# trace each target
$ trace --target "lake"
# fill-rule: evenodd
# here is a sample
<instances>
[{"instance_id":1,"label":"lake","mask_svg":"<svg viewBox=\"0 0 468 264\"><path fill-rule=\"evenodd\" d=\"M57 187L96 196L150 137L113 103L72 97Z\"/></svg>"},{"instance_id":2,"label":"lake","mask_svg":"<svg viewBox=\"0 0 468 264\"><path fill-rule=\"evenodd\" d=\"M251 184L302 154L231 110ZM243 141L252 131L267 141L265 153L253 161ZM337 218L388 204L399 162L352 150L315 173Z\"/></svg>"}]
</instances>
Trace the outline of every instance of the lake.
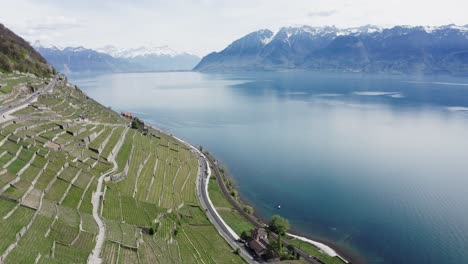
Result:
<instances>
[{"instance_id":1,"label":"lake","mask_svg":"<svg viewBox=\"0 0 468 264\"><path fill-rule=\"evenodd\" d=\"M195 145L202 145L224 163L237 183L241 196L255 207L257 213L265 218L277 213L288 218L296 232L326 241L330 241L342 248L363 256L370 263L468 263L468 79L452 77L399 76L300 72L228 74L206 74L187 72L166 73L135 73L92 76L70 76L72 80L94 99L118 111L131 111L151 124L171 132Z\"/></svg>"}]
</instances>

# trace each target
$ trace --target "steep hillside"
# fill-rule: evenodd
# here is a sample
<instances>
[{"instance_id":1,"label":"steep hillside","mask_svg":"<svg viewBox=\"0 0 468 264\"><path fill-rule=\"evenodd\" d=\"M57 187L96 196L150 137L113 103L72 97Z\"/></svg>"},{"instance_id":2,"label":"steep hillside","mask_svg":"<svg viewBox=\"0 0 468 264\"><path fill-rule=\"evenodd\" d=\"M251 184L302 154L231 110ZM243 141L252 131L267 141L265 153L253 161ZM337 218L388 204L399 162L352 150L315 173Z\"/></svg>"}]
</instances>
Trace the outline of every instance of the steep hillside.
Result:
<instances>
[{"instance_id":1,"label":"steep hillside","mask_svg":"<svg viewBox=\"0 0 468 264\"><path fill-rule=\"evenodd\" d=\"M468 26L461 26L449 25L438 27L418 27L398 26L388 29L384 29L373 26L345 29L339 29L335 27L326 27L316 28L307 26L282 28L275 34L268 30L262 30L249 34L233 43L220 52L213 52L205 57L193 70L200 71L236 71L259 70L305 69L332 71L414 73L441 73L459 75L468 75Z\"/></svg>"},{"instance_id":2,"label":"steep hillside","mask_svg":"<svg viewBox=\"0 0 468 264\"><path fill-rule=\"evenodd\" d=\"M54 69L48 65L45 59L29 45L30 44L11 31L2 24L0 24L0 71L7 72L18 71L27 73L32 73L38 76L49 76L54 73Z\"/></svg>"},{"instance_id":3,"label":"steep hillside","mask_svg":"<svg viewBox=\"0 0 468 264\"><path fill-rule=\"evenodd\" d=\"M169 135L151 128L145 131L129 128L129 121L91 99L63 78L56 83L53 91L42 93L36 102L14 113L13 118L5 121L0 117L0 224L0 263L33 263L40 258L40 263L84 263L97 256L105 263L115 263L116 258L125 263L242 263L240 257L234 253L209 221L199 203L195 187L197 179L198 161L194 153L186 146ZM95 256L91 254L96 245L97 237L101 232L105 235L100 254ZM99 205L97 214L105 225L100 229L92 212ZM93 206L93 194L103 191L102 197L98 196ZM101 191L99 181L105 177Z\"/></svg>"},{"instance_id":4,"label":"steep hillside","mask_svg":"<svg viewBox=\"0 0 468 264\"><path fill-rule=\"evenodd\" d=\"M169 134L143 125L136 129L130 127L131 118L126 118L93 100L77 87L69 83L64 75L46 79L25 73L0 73L3 97L0 97L0 219L0 263L242 263L240 256L233 251L209 220L199 200L196 187L200 171L198 159L192 148ZM31 92L9 98L20 83L26 83ZM15 48L25 44L13 36L9 45ZM7 52L3 56L10 61L14 53ZM23 56L17 63L24 64L29 62ZM3 90L10 87L8 92Z\"/></svg>"}]
</instances>

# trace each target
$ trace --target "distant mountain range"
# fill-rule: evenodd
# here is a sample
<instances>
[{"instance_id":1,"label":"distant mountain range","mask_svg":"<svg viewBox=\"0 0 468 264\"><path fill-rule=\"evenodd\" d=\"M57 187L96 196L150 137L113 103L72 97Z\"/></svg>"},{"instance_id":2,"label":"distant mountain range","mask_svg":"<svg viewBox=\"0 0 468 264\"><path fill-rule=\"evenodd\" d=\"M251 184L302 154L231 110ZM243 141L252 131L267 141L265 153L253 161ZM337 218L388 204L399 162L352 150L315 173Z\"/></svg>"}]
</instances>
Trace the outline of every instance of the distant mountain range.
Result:
<instances>
[{"instance_id":1,"label":"distant mountain range","mask_svg":"<svg viewBox=\"0 0 468 264\"><path fill-rule=\"evenodd\" d=\"M54 46L45 46L37 41L32 45L45 59L59 71L67 73L78 72L130 72L153 71L190 70L201 60L198 56L192 54L181 52L177 52L166 46L160 47L143 47L132 49L120 49L113 46L107 46L97 49L92 49L81 47L67 47L63 48Z\"/></svg>"},{"instance_id":2,"label":"distant mountain range","mask_svg":"<svg viewBox=\"0 0 468 264\"><path fill-rule=\"evenodd\" d=\"M334 27L312 27L308 26L294 27L283 27L276 34L266 28L249 34L235 41L222 51L211 53L203 58L193 70L208 72L267 70L302 69L333 71L368 72L413 73L440 73L458 75L468 75L468 25L464 26L451 25L436 27L426 27L396 26L392 28L381 28L376 26L369 25L356 28L341 29Z\"/></svg>"}]
</instances>

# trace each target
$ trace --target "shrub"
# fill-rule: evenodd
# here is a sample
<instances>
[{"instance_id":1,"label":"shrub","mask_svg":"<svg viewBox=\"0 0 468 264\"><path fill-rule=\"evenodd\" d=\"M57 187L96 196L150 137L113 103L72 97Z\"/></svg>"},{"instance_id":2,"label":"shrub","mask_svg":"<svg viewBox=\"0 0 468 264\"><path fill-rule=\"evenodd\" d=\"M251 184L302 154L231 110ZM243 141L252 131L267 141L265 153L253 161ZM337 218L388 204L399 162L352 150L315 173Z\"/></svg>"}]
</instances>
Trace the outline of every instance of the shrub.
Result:
<instances>
[{"instance_id":1,"label":"shrub","mask_svg":"<svg viewBox=\"0 0 468 264\"><path fill-rule=\"evenodd\" d=\"M134 129L140 129L140 127L139 123L135 120L133 120L131 124L131 127Z\"/></svg>"},{"instance_id":2,"label":"shrub","mask_svg":"<svg viewBox=\"0 0 468 264\"><path fill-rule=\"evenodd\" d=\"M252 237L249 236L251 235L245 231L242 232L240 237L242 237L240 238L244 240L248 240Z\"/></svg>"},{"instance_id":3,"label":"shrub","mask_svg":"<svg viewBox=\"0 0 468 264\"><path fill-rule=\"evenodd\" d=\"M232 189L235 185L235 183L234 179L229 177L225 177L224 180L225 178L225 183L228 189Z\"/></svg>"},{"instance_id":4,"label":"shrub","mask_svg":"<svg viewBox=\"0 0 468 264\"><path fill-rule=\"evenodd\" d=\"M234 189L232 189L230 193L232 197L233 196L236 200L238 197L238 191Z\"/></svg>"},{"instance_id":5,"label":"shrub","mask_svg":"<svg viewBox=\"0 0 468 264\"><path fill-rule=\"evenodd\" d=\"M243 209L245 212L251 215L254 213L254 208L250 206L246 205L245 205Z\"/></svg>"}]
</instances>

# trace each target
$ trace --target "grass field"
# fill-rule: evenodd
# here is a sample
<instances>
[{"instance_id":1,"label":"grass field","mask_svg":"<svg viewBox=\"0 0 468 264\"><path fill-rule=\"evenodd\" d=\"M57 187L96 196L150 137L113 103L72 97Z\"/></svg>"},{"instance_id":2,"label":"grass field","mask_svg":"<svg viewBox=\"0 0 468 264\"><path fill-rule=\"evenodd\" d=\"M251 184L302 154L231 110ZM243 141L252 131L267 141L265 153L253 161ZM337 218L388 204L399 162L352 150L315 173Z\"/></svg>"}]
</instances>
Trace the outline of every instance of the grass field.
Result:
<instances>
[{"instance_id":1,"label":"grass field","mask_svg":"<svg viewBox=\"0 0 468 264\"><path fill-rule=\"evenodd\" d=\"M244 217L234 210L218 210L218 212L226 223L227 224L240 236L243 232L247 232L245 233L250 234L250 230L254 228L253 224L244 219Z\"/></svg>"},{"instance_id":2,"label":"grass field","mask_svg":"<svg viewBox=\"0 0 468 264\"><path fill-rule=\"evenodd\" d=\"M238 213L230 203L224 196L219 185L218 184L214 176L210 178L209 185L209 195L212 202L216 207L218 212L225 222L231 227L234 232L240 236L243 232L250 233L250 230L254 228L254 226L242 216Z\"/></svg>"},{"instance_id":3,"label":"grass field","mask_svg":"<svg viewBox=\"0 0 468 264\"><path fill-rule=\"evenodd\" d=\"M230 208L234 208L230 203L224 196L219 186L215 177L211 177L209 181L208 191L209 193L210 198L214 206L217 207Z\"/></svg>"},{"instance_id":4,"label":"grass field","mask_svg":"<svg viewBox=\"0 0 468 264\"><path fill-rule=\"evenodd\" d=\"M309 243L300 240L294 239L288 239L288 242L311 255L316 257L325 263L334 264L343 264L344 262L340 259L337 257L332 257L325 254L320 251L313 245Z\"/></svg>"}]
</instances>

